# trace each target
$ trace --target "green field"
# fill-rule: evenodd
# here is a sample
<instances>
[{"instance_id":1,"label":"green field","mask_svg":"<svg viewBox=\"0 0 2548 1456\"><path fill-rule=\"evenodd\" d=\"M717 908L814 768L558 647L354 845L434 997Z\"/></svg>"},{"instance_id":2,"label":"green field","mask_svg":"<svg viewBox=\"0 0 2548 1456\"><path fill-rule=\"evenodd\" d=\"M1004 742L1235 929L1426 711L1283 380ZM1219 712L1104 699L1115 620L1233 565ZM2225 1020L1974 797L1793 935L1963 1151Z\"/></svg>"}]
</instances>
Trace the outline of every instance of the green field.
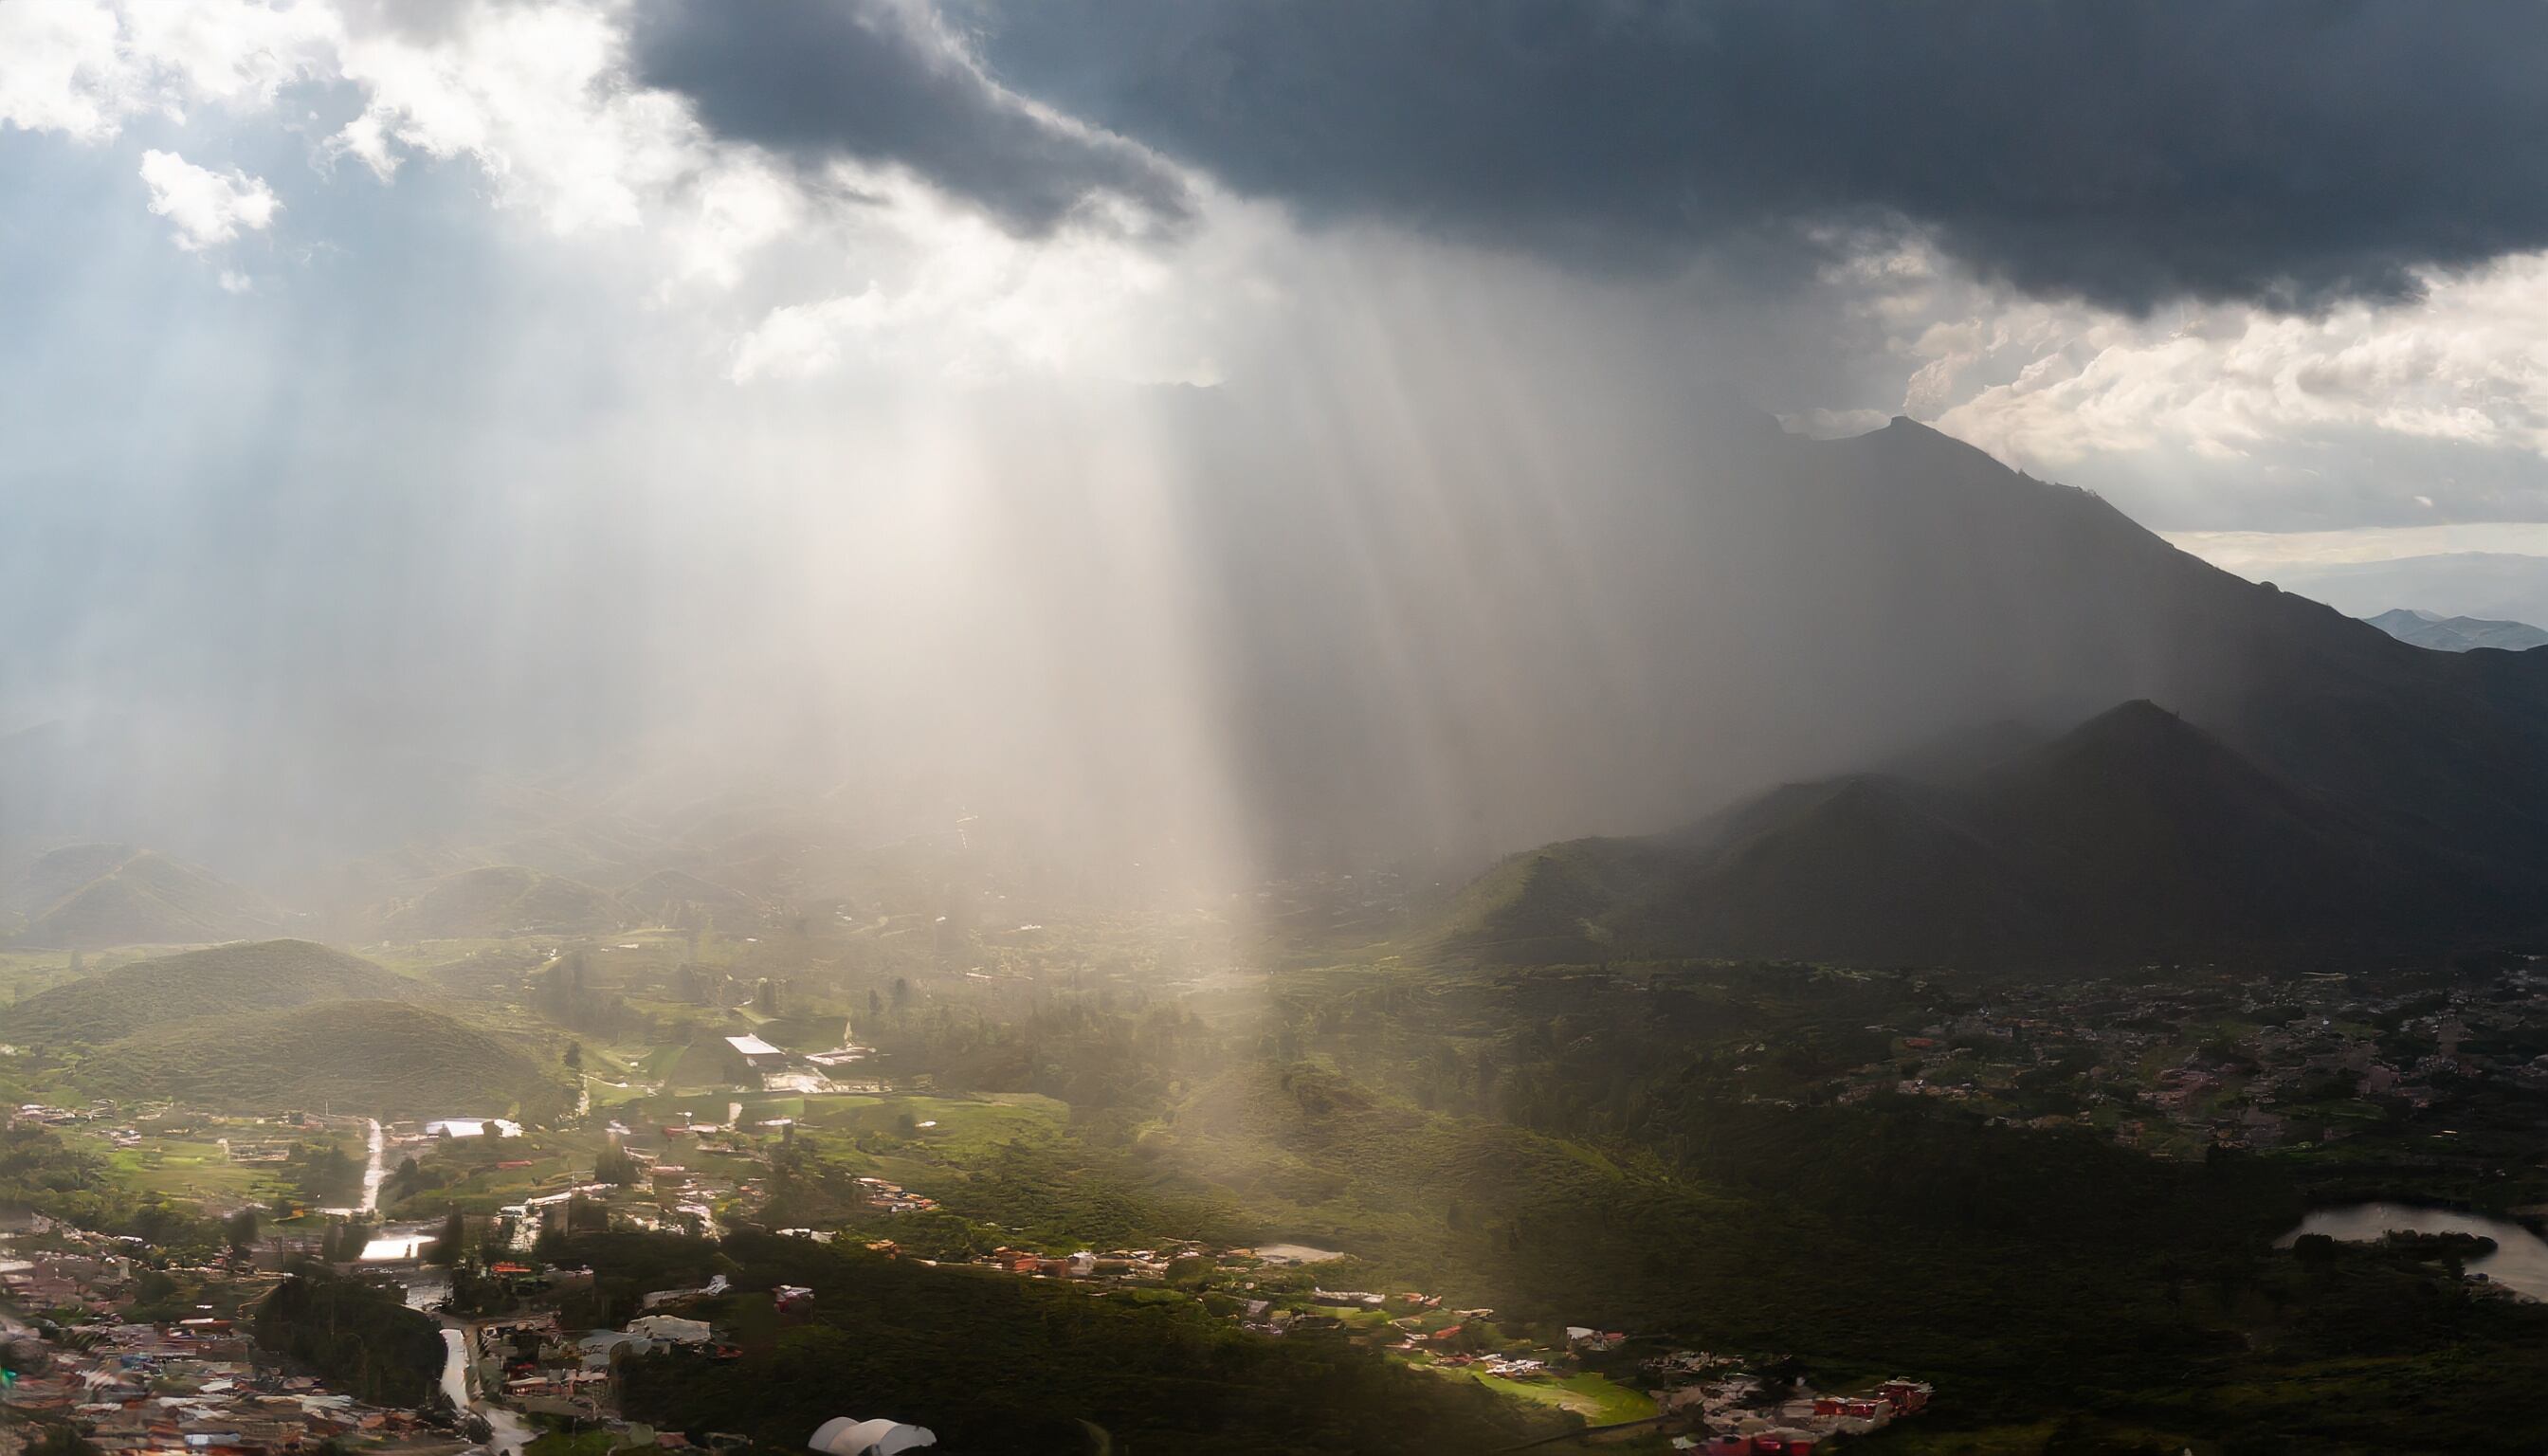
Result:
<instances>
[{"instance_id":1,"label":"green field","mask_svg":"<svg viewBox=\"0 0 2548 1456\"><path fill-rule=\"evenodd\" d=\"M117 1148L102 1137L78 1137L74 1140L99 1152L114 1184L131 1192L197 1200L222 1208L246 1203L267 1203L290 1190L271 1165L244 1165L232 1163L216 1142L179 1138L144 1138L136 1146Z\"/></svg>"},{"instance_id":2,"label":"green field","mask_svg":"<svg viewBox=\"0 0 2548 1456\"><path fill-rule=\"evenodd\" d=\"M1612 1424L1651 1417L1658 1410L1653 1400L1642 1392L1625 1388L1601 1375L1590 1372L1563 1376L1549 1375L1523 1381L1448 1367L1439 1370L1445 1377L1466 1377L1500 1394L1577 1412L1592 1425Z\"/></svg>"}]
</instances>

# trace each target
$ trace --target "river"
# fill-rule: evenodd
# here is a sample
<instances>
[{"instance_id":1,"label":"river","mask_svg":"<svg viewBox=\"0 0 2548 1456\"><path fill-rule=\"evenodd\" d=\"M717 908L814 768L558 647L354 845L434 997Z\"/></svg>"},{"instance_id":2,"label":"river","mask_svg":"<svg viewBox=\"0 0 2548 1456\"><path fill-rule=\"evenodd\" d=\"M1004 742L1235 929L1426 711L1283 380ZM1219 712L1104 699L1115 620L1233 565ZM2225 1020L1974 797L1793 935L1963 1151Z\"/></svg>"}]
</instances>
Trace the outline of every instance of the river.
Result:
<instances>
[{"instance_id":1,"label":"river","mask_svg":"<svg viewBox=\"0 0 2548 1456\"><path fill-rule=\"evenodd\" d=\"M2517 1224L2486 1217L2399 1203L2370 1203L2320 1210L2308 1215L2298 1228L2278 1241L2278 1246L2288 1246L2304 1234L2322 1233L2344 1242L2372 1241L2391 1231L2425 1233L2468 1233L2494 1239L2497 1251L2466 1263L2467 1270L2532 1299L2548 1300L2548 1240Z\"/></svg>"},{"instance_id":2,"label":"river","mask_svg":"<svg viewBox=\"0 0 2548 1456\"><path fill-rule=\"evenodd\" d=\"M485 1417L493 1432L487 1448L502 1456L520 1452L538 1434L521 1415L508 1409L481 1399L471 1393L469 1365L472 1334L467 1325L446 1319L443 1333L447 1354L439 1386L457 1409Z\"/></svg>"}]
</instances>

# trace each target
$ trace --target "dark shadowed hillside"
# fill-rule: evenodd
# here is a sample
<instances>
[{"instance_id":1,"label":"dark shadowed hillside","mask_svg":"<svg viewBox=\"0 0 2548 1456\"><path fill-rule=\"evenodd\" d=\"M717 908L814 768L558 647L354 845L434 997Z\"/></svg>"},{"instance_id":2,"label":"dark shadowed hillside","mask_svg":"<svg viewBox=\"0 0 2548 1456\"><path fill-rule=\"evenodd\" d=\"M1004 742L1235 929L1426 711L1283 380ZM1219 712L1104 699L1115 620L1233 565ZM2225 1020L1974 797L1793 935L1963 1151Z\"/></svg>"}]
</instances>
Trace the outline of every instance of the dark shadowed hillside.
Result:
<instances>
[{"instance_id":1,"label":"dark shadowed hillside","mask_svg":"<svg viewBox=\"0 0 2548 1456\"><path fill-rule=\"evenodd\" d=\"M2136 700L1958 784L1871 774L1784 787L1681 834L1646 841L1585 841L1520 855L1473 886L1439 943L1452 953L1507 961L1579 960L1620 955L1770 956L1867 962L2086 962L2278 949L2326 953L2438 948L2519 933L2537 924L2538 903L2502 866L2458 857L2420 833L2286 782L2165 709Z\"/></svg>"},{"instance_id":2,"label":"dark shadowed hillside","mask_svg":"<svg viewBox=\"0 0 2548 1456\"><path fill-rule=\"evenodd\" d=\"M296 1007L321 1001L404 997L412 993L415 984L357 956L302 940L230 945L136 962L49 989L8 1010L9 1036L30 1042L105 1042L156 1026L209 1016Z\"/></svg>"}]
</instances>

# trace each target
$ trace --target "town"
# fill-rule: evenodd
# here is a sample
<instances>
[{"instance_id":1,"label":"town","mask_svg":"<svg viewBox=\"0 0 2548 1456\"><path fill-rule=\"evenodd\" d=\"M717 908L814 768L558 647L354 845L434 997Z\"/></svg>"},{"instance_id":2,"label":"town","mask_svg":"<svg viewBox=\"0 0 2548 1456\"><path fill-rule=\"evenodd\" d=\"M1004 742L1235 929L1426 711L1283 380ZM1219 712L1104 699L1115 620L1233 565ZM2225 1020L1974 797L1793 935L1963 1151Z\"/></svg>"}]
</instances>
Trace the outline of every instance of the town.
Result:
<instances>
[{"instance_id":1,"label":"town","mask_svg":"<svg viewBox=\"0 0 2548 1456\"><path fill-rule=\"evenodd\" d=\"M595 1294L595 1271L543 1256L565 1235L614 1229L710 1238L738 1228L972 1276L1071 1284L1096 1297L1186 1300L1256 1339L1337 1341L1375 1357L1575 1412L1587 1429L1667 1440L1672 1449L1802 1456L1925 1409L1931 1387L1903 1379L1837 1394L1752 1372L1741 1359L1664 1347L1626 1332L1500 1321L1492 1308L1448 1308L1439 1294L1330 1287L1323 1270L1354 1265L1343 1252L1298 1244L1228 1247L1191 1238L1138 1247L948 1247L948 1211L931 1194L877 1175L843 1180L823 1221L768 1225L798 1191L805 1153L826 1141L845 1118L894 1130L852 1135L919 1150L934 1135L1003 1115L1002 1102L897 1093L870 1078L837 1091L823 1063L736 1037L736 1085L666 1122L643 1083L612 1108L545 1130L499 1118L236 1117L166 1104L19 1107L10 1131L99 1144L163 1168L177 1148L223 1159L195 1170L199 1187L337 1160L343 1207L277 1196L271 1209L208 1199L222 1246L173 1247L27 1214L0 1240L0 1307L7 1307L10 1383L0 1456L76 1440L97 1451L262 1455L326 1447L421 1456L463 1452L746 1445L740 1433L662 1431L625 1411L623 1375L635 1357L663 1351L715 1362L814 1307L810 1287L738 1288L723 1273L693 1285L646 1289L623 1316ZM433 1320L447 1352L411 1404L336 1388L299 1359L258 1312L282 1288L324 1272ZM931 1439L926 1429L864 1411L856 1425ZM900 1446L840 1447L840 1429L807 1442L840 1456ZM440 1203L440 1219L396 1217L405 1208Z\"/></svg>"}]
</instances>

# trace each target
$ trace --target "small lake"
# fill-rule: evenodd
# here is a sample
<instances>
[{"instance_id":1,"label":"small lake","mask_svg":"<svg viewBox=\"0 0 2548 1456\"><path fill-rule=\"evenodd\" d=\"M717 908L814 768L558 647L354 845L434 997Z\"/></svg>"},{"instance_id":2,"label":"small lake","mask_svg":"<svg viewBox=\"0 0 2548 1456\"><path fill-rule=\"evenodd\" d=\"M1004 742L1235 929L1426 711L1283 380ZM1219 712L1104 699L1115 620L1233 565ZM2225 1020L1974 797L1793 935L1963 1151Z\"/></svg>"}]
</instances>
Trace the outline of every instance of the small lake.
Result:
<instances>
[{"instance_id":1,"label":"small lake","mask_svg":"<svg viewBox=\"0 0 2548 1456\"><path fill-rule=\"evenodd\" d=\"M2467 1233L2494 1239L2497 1251L2468 1263L2467 1269L2532 1299L2548 1300L2548 1241L2520 1225L2486 1217L2399 1203L2369 1203L2317 1211L2307 1216L2299 1227L2276 1244L2286 1248L2304 1234L2322 1233L2343 1242L2373 1241L2392 1231L2423 1233Z\"/></svg>"}]
</instances>

